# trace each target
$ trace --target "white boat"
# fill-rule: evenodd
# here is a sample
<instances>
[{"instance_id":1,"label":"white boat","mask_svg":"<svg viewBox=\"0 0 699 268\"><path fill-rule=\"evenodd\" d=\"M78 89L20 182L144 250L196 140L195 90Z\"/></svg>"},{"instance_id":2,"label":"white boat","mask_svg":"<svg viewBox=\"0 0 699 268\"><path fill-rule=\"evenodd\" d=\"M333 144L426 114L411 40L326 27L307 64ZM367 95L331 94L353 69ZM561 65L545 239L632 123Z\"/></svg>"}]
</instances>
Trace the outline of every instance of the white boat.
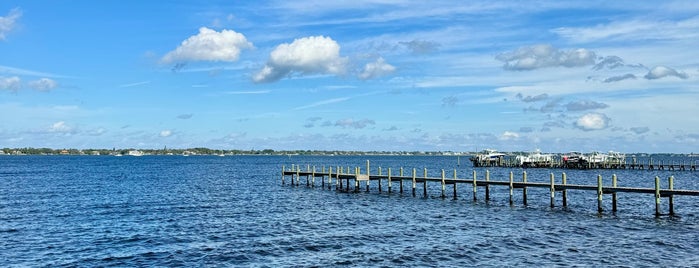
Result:
<instances>
[{"instance_id":1,"label":"white boat","mask_svg":"<svg viewBox=\"0 0 699 268\"><path fill-rule=\"evenodd\" d=\"M144 155L143 152L142 152L138 150L130 150L128 153L129 156L142 156Z\"/></svg>"},{"instance_id":2,"label":"white boat","mask_svg":"<svg viewBox=\"0 0 699 268\"><path fill-rule=\"evenodd\" d=\"M495 150L491 149L485 149L485 150L469 159L473 162L474 167L487 166L496 166L501 165L505 155L504 153L500 153Z\"/></svg>"},{"instance_id":3,"label":"white boat","mask_svg":"<svg viewBox=\"0 0 699 268\"><path fill-rule=\"evenodd\" d=\"M528 154L530 155L523 156L521 155L516 157L517 165L524 167L538 167L551 166L553 163L553 154L542 154L538 148L535 152Z\"/></svg>"},{"instance_id":4,"label":"white boat","mask_svg":"<svg viewBox=\"0 0 699 268\"><path fill-rule=\"evenodd\" d=\"M608 164L618 165L625 164L625 154L623 154L619 152L610 151L609 150L608 155L606 160Z\"/></svg>"},{"instance_id":5,"label":"white boat","mask_svg":"<svg viewBox=\"0 0 699 268\"><path fill-rule=\"evenodd\" d=\"M584 157L587 163L598 164L603 163L607 161L608 155L595 151L591 152L591 153Z\"/></svg>"}]
</instances>

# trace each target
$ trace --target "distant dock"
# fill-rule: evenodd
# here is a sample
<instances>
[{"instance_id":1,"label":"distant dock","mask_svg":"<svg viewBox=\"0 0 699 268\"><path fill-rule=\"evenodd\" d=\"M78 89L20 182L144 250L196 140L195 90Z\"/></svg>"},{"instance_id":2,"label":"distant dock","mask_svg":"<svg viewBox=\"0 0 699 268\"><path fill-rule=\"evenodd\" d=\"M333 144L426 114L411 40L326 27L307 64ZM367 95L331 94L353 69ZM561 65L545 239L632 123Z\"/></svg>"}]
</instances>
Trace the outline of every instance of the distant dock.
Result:
<instances>
[{"instance_id":1,"label":"distant dock","mask_svg":"<svg viewBox=\"0 0 699 268\"><path fill-rule=\"evenodd\" d=\"M672 160L668 161L649 159L643 162L639 161L634 157L628 163L626 159L619 159L599 161L590 161L568 162L564 161L562 157L552 157L542 161L523 162L518 160L519 156L515 157L507 157L502 154L496 157L484 157L479 155L469 158L474 167L494 167L517 168L543 168L566 169L610 169L633 170L656 170L679 171L696 171L697 167L697 160Z\"/></svg>"},{"instance_id":2,"label":"distant dock","mask_svg":"<svg viewBox=\"0 0 699 268\"><path fill-rule=\"evenodd\" d=\"M557 191L561 194L561 206L566 208L568 203L567 190L593 191L597 193L597 206L599 214L603 212L603 195L611 195L613 212L617 212L617 193L635 193L652 195L655 206L655 217L661 216L661 198L668 198L668 215L675 215L673 196L699 196L699 190L682 190L674 189L674 176L667 177L667 188L661 188L660 183L660 178L655 176L655 188L617 187L617 175L612 175L612 185L603 185L601 174L597 178L597 185L585 185L567 184L567 178L565 173L561 174L560 181L556 182L554 174L550 172L549 183L533 182L528 182L526 170L522 174L521 181L515 181L513 172L509 172L509 181L491 180L489 170L485 172L479 180L477 171L473 170L472 178L457 178L457 170L453 170L453 176L447 177L444 169L441 170L441 177L427 177L427 169L423 170L422 177L417 175L418 170L414 168L410 170L399 169L397 175L389 167L385 172L379 167L375 174L370 174L370 163L367 159L364 173L359 166L352 169L348 167L323 167L318 170L308 164L304 170L298 165L293 165L289 168L282 166L281 179L282 185L287 185L287 177L290 177L289 184L293 186L301 186L301 178L305 178L306 187L318 187L347 192L360 192L362 182L367 192L371 189L370 185L372 181L377 182L378 192L382 192L385 186L387 192L391 193L397 183L399 193L403 194L406 186L415 197L418 184L422 185L423 196L427 197L428 184L436 184L441 190L441 197L446 199L447 185L453 189L452 198L457 200L457 185L471 187L474 201L478 200L478 189L482 187L485 200L490 200L491 186L498 186L509 189L509 203L514 205L514 191L521 189L523 205L527 206L527 188L545 188L550 190L550 207L555 207Z\"/></svg>"}]
</instances>

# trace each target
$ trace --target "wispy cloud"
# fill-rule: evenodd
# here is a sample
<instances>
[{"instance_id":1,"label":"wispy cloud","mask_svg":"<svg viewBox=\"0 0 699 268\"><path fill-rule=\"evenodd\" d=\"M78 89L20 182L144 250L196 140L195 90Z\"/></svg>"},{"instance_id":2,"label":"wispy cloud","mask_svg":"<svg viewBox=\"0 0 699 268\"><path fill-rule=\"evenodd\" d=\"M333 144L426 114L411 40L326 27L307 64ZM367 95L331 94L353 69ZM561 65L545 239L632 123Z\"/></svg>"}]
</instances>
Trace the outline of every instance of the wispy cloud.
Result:
<instances>
[{"instance_id":1,"label":"wispy cloud","mask_svg":"<svg viewBox=\"0 0 699 268\"><path fill-rule=\"evenodd\" d=\"M43 72L37 71L18 68L15 67L5 66L0 65L0 74L10 75L27 76L41 77L60 78L73 78L75 77L63 75Z\"/></svg>"},{"instance_id":2,"label":"wispy cloud","mask_svg":"<svg viewBox=\"0 0 699 268\"><path fill-rule=\"evenodd\" d=\"M293 110L300 110L317 107L319 106L337 103L346 101L352 98L348 97L341 97L339 98L328 99L326 100L320 101L307 105L294 108Z\"/></svg>"},{"instance_id":3,"label":"wispy cloud","mask_svg":"<svg viewBox=\"0 0 699 268\"><path fill-rule=\"evenodd\" d=\"M118 86L119 88L123 88L134 87L149 84L152 82L150 81L142 81L140 82L136 82L127 84L123 84Z\"/></svg>"},{"instance_id":4,"label":"wispy cloud","mask_svg":"<svg viewBox=\"0 0 699 268\"><path fill-rule=\"evenodd\" d=\"M6 35L16 27L16 22L22 15L22 11L18 8L14 8L5 16L4 17L0 17L0 40L4 40L6 39Z\"/></svg>"}]
</instances>

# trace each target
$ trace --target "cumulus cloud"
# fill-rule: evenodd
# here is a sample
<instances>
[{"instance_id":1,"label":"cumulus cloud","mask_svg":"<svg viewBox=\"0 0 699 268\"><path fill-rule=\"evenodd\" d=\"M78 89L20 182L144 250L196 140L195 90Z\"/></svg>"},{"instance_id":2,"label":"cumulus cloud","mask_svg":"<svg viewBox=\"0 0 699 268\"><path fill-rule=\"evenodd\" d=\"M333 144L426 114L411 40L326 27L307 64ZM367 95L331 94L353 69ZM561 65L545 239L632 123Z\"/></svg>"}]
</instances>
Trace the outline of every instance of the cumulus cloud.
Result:
<instances>
[{"instance_id":1,"label":"cumulus cloud","mask_svg":"<svg viewBox=\"0 0 699 268\"><path fill-rule=\"evenodd\" d=\"M602 81L605 83L617 82L620 81L630 79L636 79L637 77L633 74L629 74L631 73L623 75L610 77Z\"/></svg>"},{"instance_id":2,"label":"cumulus cloud","mask_svg":"<svg viewBox=\"0 0 699 268\"><path fill-rule=\"evenodd\" d=\"M606 104L593 101L584 100L580 100L578 101L570 102L566 105L566 109L569 111L582 111L586 110L603 109L608 107L610 106Z\"/></svg>"},{"instance_id":3,"label":"cumulus cloud","mask_svg":"<svg viewBox=\"0 0 699 268\"><path fill-rule=\"evenodd\" d=\"M20 89L21 85L21 80L18 76L15 76L11 77L0 77L0 89L7 90L9 90L15 92Z\"/></svg>"},{"instance_id":4,"label":"cumulus cloud","mask_svg":"<svg viewBox=\"0 0 699 268\"><path fill-rule=\"evenodd\" d=\"M496 56L497 59L505 63L503 67L506 70L518 71L531 70L548 67L577 67L591 65L595 64L596 56L595 52L585 49L575 49L566 51L560 50L550 45L544 44L518 48L517 50L502 53Z\"/></svg>"},{"instance_id":5,"label":"cumulus cloud","mask_svg":"<svg viewBox=\"0 0 699 268\"><path fill-rule=\"evenodd\" d=\"M620 57L616 56L607 56L603 58L598 62L598 63L594 65L592 69L595 70L601 70L605 68L609 69L613 69L624 66L625 64L623 60Z\"/></svg>"},{"instance_id":6,"label":"cumulus cloud","mask_svg":"<svg viewBox=\"0 0 699 268\"><path fill-rule=\"evenodd\" d=\"M194 61L225 61L230 62L238 60L241 50L253 48L252 43L248 42L245 36L232 30L223 30L219 32L205 27L201 27L197 35L192 36L185 40L174 50L167 53L160 61L166 64L173 63L179 64L177 66L183 62Z\"/></svg>"},{"instance_id":7,"label":"cumulus cloud","mask_svg":"<svg viewBox=\"0 0 699 268\"><path fill-rule=\"evenodd\" d=\"M504 141L511 140L515 140L519 138L520 136L518 133L509 131L505 131L499 138L501 140L506 140Z\"/></svg>"},{"instance_id":8,"label":"cumulus cloud","mask_svg":"<svg viewBox=\"0 0 699 268\"><path fill-rule=\"evenodd\" d=\"M382 130L387 131L395 131L399 129L395 126L392 126L390 127Z\"/></svg>"},{"instance_id":9,"label":"cumulus cloud","mask_svg":"<svg viewBox=\"0 0 699 268\"><path fill-rule=\"evenodd\" d=\"M349 118L347 119L342 119L335 122L335 126L338 126L344 128L348 128L361 129L366 127L369 125L374 125L376 121L369 119L354 120Z\"/></svg>"},{"instance_id":10,"label":"cumulus cloud","mask_svg":"<svg viewBox=\"0 0 699 268\"><path fill-rule=\"evenodd\" d=\"M647 127L633 127L629 130L637 134L642 134L647 132L651 130Z\"/></svg>"},{"instance_id":11,"label":"cumulus cloud","mask_svg":"<svg viewBox=\"0 0 699 268\"><path fill-rule=\"evenodd\" d=\"M663 66L657 66L653 68L643 77L650 80L663 78L668 76L672 76L677 77L683 79L687 79L688 77L687 73L680 72L672 68L667 67Z\"/></svg>"},{"instance_id":12,"label":"cumulus cloud","mask_svg":"<svg viewBox=\"0 0 699 268\"><path fill-rule=\"evenodd\" d=\"M0 17L0 40L4 40L6 39L6 35L14 29L16 25L16 21L22 16L22 12L19 8L15 8L10 11L6 16L2 17Z\"/></svg>"},{"instance_id":13,"label":"cumulus cloud","mask_svg":"<svg viewBox=\"0 0 699 268\"><path fill-rule=\"evenodd\" d=\"M611 120L605 114L599 113L588 113L578 118L574 125L576 127L585 131L599 130L604 129L608 127Z\"/></svg>"},{"instance_id":14,"label":"cumulus cloud","mask_svg":"<svg viewBox=\"0 0 699 268\"><path fill-rule=\"evenodd\" d=\"M259 83L277 81L292 73L309 74L340 74L344 73L348 60L344 57L340 57L340 45L329 37L319 36L312 36L293 40L291 44L285 43L278 46L270 53L270 57L266 65L258 73L253 76L254 81Z\"/></svg>"},{"instance_id":15,"label":"cumulus cloud","mask_svg":"<svg viewBox=\"0 0 699 268\"><path fill-rule=\"evenodd\" d=\"M189 119L193 117L193 114L189 113L191 114L182 114L177 116L178 119Z\"/></svg>"},{"instance_id":16,"label":"cumulus cloud","mask_svg":"<svg viewBox=\"0 0 699 268\"><path fill-rule=\"evenodd\" d=\"M406 42L399 42L399 45L400 44L411 50L413 53L418 54L426 54L434 51L438 49L440 45L441 44L433 42L422 40L412 40L414 41Z\"/></svg>"},{"instance_id":17,"label":"cumulus cloud","mask_svg":"<svg viewBox=\"0 0 699 268\"><path fill-rule=\"evenodd\" d=\"M33 89L36 90L41 91L45 91L43 92L49 91L57 87L58 83L55 81L51 79L47 78L42 78L40 79L28 82L28 86Z\"/></svg>"},{"instance_id":18,"label":"cumulus cloud","mask_svg":"<svg viewBox=\"0 0 699 268\"><path fill-rule=\"evenodd\" d=\"M519 92L516 96L520 101L528 103L531 102L535 102L547 99L548 98L548 94L545 93L534 96L524 96L520 93Z\"/></svg>"},{"instance_id":19,"label":"cumulus cloud","mask_svg":"<svg viewBox=\"0 0 699 268\"><path fill-rule=\"evenodd\" d=\"M48 128L48 132L55 133L63 133L65 134L73 132L73 128L68 125L63 121L58 121L53 124Z\"/></svg>"},{"instance_id":20,"label":"cumulus cloud","mask_svg":"<svg viewBox=\"0 0 699 268\"><path fill-rule=\"evenodd\" d=\"M372 79L387 75L395 71L395 67L385 62L385 60L381 57L374 62L366 64L363 70L359 75L359 79L365 80Z\"/></svg>"},{"instance_id":21,"label":"cumulus cloud","mask_svg":"<svg viewBox=\"0 0 699 268\"><path fill-rule=\"evenodd\" d=\"M162 137L168 137L172 135L173 134L171 130L164 130L160 132L159 136Z\"/></svg>"}]
</instances>

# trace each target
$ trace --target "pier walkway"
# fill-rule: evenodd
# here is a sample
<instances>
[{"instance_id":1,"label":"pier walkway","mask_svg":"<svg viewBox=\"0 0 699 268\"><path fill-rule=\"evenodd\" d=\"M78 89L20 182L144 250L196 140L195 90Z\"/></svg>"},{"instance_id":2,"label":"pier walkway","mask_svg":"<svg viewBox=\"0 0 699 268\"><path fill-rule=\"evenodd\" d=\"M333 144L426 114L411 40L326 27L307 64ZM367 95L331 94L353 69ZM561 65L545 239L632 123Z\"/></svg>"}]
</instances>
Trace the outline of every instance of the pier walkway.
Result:
<instances>
[{"instance_id":1,"label":"pier walkway","mask_svg":"<svg viewBox=\"0 0 699 268\"><path fill-rule=\"evenodd\" d=\"M527 182L527 174L525 170L522 174L521 181L515 181L513 172L509 172L509 181L490 180L490 173L486 170L483 179L478 179L474 169L472 178L458 178L456 169L453 173L453 176L447 177L444 169L441 170L441 177L427 177L427 169L423 169L423 176L417 176L417 169L408 170L408 176L403 168L399 169L398 174L394 174L390 167L384 175L381 168L377 168L377 174L362 173L360 167L356 167L352 170L348 167L323 167L319 170L308 165L302 170L299 165L293 165L288 169L283 165L281 175L282 185L287 184L287 177L291 177L289 183L297 186L301 184L301 177L305 178L306 187L317 187L316 177L320 180L320 187L342 191L361 191L360 183L364 183L366 191L370 191L370 183L375 180L378 184L378 191L382 193L384 184L390 194L393 190L394 184L398 184L400 194L404 193L404 181L408 181L412 195L416 197L417 185L422 184L423 195L427 197L428 182L441 185L441 198L446 198L447 184L453 189L452 197L457 200L457 185L472 186L473 200L477 200L478 187L484 188L485 200L490 200L490 186L497 186L509 188L509 203L514 204L514 189L521 189L523 205L527 206L527 188L546 188L550 190L550 206L554 208L556 192L561 192L562 207L567 207L568 199L567 190L595 191L597 195L597 201L598 212L603 212L603 195L612 195L612 211L617 212L617 193L635 193L651 195L654 199L656 217L661 216L661 198L666 197L668 201L668 215L675 215L673 196L699 196L699 190L682 190L674 189L674 176L668 177L668 188L661 188L659 177L655 176L655 188L618 187L616 175L612 175L612 185L603 186L601 174L597 178L597 185L585 185L567 184L566 174L562 173L560 182L556 182L554 174L550 173L550 183L534 182ZM366 170L370 171L370 163L367 159Z\"/></svg>"}]
</instances>

